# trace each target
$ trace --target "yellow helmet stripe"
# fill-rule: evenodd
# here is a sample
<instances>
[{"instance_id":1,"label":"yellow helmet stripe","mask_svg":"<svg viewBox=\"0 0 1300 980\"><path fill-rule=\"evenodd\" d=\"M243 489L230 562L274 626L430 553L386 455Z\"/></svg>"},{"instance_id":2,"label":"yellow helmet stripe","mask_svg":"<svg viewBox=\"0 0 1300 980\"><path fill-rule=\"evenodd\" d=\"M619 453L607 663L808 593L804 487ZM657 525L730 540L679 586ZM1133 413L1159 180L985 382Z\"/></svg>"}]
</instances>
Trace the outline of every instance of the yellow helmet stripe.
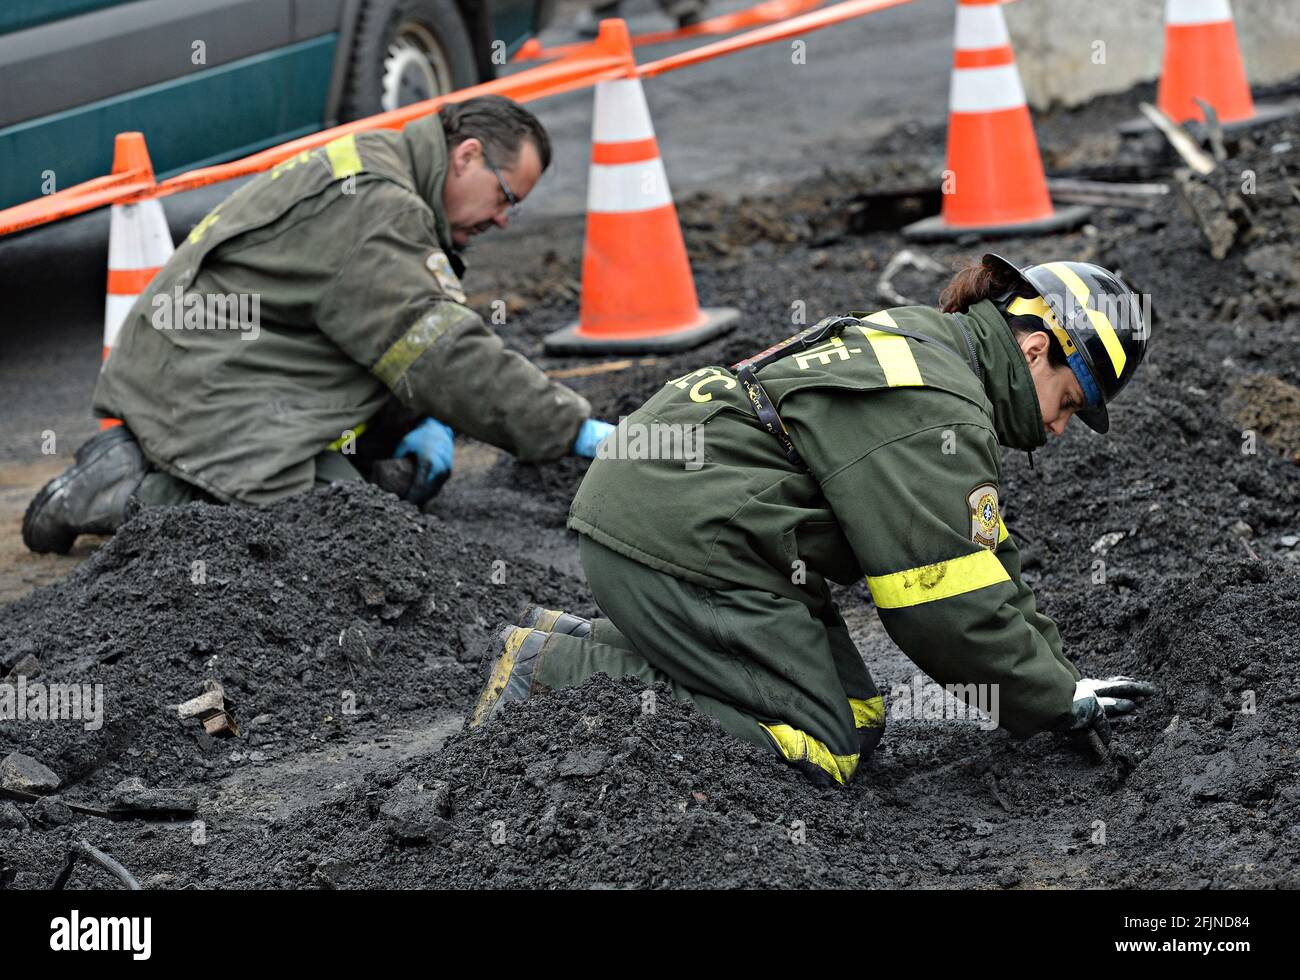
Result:
<instances>
[{"instance_id":1,"label":"yellow helmet stripe","mask_svg":"<svg viewBox=\"0 0 1300 980\"><path fill-rule=\"evenodd\" d=\"M1075 346L1067 331L1060 327L1051 309L1041 297L1027 298L1016 296L1008 306L1008 312L1017 316L1035 316L1042 320L1055 336L1067 357L1077 352Z\"/></svg>"},{"instance_id":2,"label":"yellow helmet stripe","mask_svg":"<svg viewBox=\"0 0 1300 980\"><path fill-rule=\"evenodd\" d=\"M1114 328L1104 312L1088 307L1089 291L1078 275L1063 262L1046 263L1044 267L1051 271L1061 279L1086 311L1093 326L1097 332L1109 357L1117 379L1122 374L1126 361L1126 354Z\"/></svg>"}]
</instances>

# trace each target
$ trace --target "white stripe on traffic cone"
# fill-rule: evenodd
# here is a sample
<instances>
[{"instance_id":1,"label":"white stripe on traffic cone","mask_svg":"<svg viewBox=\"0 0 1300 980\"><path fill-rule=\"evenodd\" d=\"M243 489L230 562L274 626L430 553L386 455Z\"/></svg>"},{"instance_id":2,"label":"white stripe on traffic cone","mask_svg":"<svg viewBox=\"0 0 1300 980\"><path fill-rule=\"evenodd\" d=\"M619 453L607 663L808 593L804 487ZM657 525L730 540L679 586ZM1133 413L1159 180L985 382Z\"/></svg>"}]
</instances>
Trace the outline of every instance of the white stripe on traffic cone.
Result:
<instances>
[{"instance_id":1,"label":"white stripe on traffic cone","mask_svg":"<svg viewBox=\"0 0 1300 980\"><path fill-rule=\"evenodd\" d=\"M111 212L107 284L103 334L102 363L106 363L117 340L118 335L133 305L175 250L161 200L149 199L137 203L113 205ZM100 428L108 428L120 423L115 419L102 419Z\"/></svg>"}]
</instances>

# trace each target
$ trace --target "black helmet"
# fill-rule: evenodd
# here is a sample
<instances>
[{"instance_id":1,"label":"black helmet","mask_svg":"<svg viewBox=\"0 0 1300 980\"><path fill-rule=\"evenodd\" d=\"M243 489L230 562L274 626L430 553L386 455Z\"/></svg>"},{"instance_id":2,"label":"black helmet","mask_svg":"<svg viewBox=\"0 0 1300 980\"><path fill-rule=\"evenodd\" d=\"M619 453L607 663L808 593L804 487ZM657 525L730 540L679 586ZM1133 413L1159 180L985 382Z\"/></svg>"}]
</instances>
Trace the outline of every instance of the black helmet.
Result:
<instances>
[{"instance_id":1,"label":"black helmet","mask_svg":"<svg viewBox=\"0 0 1300 980\"><path fill-rule=\"evenodd\" d=\"M1101 434L1109 430L1107 406L1128 383L1145 356L1151 327L1139 297L1120 278L1102 267L1084 262L1060 261L1018 268L1002 256L990 253L983 256L984 264L1020 280L1042 300L1013 300L1012 314L1038 315L1056 337L1084 391L1089 406L1076 413L1085 424Z\"/></svg>"}]
</instances>

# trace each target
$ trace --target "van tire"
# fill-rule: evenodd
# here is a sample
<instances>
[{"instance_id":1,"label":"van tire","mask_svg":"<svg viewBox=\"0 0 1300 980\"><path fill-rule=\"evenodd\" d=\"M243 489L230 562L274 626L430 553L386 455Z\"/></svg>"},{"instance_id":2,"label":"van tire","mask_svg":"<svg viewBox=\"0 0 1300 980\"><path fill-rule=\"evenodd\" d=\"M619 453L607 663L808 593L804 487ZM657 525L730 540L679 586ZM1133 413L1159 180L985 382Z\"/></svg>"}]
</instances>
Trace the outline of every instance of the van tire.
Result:
<instances>
[{"instance_id":1,"label":"van tire","mask_svg":"<svg viewBox=\"0 0 1300 980\"><path fill-rule=\"evenodd\" d=\"M339 119L346 122L385 111L385 96L403 105L427 90L430 97L474 85L480 80L468 29L453 0L365 0L360 11L349 60L348 76L340 106Z\"/></svg>"}]
</instances>

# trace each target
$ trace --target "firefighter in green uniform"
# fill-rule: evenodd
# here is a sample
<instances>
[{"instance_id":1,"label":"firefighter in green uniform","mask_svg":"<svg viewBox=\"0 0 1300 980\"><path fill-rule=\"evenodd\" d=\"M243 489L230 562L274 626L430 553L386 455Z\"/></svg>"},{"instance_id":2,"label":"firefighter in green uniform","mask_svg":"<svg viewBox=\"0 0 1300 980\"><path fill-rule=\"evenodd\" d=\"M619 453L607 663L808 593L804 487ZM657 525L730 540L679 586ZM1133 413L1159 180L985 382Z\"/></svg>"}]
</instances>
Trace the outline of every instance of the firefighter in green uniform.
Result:
<instances>
[{"instance_id":1,"label":"firefighter in green uniform","mask_svg":"<svg viewBox=\"0 0 1300 980\"><path fill-rule=\"evenodd\" d=\"M572 505L569 526L579 532L580 557L603 618L592 622L535 607L493 637L491 672L469 723L480 726L504 704L547 689L576 685L596 672L665 683L736 735L772 749L819 781L845 784L884 732L884 704L827 589L865 577L881 620L898 646L937 682L977 699L981 685L996 685L997 723L1018 737L1050 728L1108 740L1107 715L1125 712L1156 689L1132 678L1084 679L1063 653L1060 634L1021 579L1018 549L999 515L1000 445L1032 452L1076 415L1097 432L1108 431L1107 405L1133 377L1146 352L1149 324L1137 296L1110 271L1082 262L1054 262L1022 268L989 254L956 276L943 294L943 312L921 306L833 318L735 366L708 366L671 380L603 443ZM689 465L643 449L664 434L694 433L701 450Z\"/></svg>"},{"instance_id":2,"label":"firefighter in green uniform","mask_svg":"<svg viewBox=\"0 0 1300 980\"><path fill-rule=\"evenodd\" d=\"M37 493L23 520L23 538L33 551L67 551L79 533L111 533L122 523L131 498L149 506L201 500L265 505L333 480L360 478L354 459L392 454L395 437L365 453L367 430L409 430L396 449L418 461L409 499L422 504L451 470L453 429L487 441L529 461L552 460L572 451L590 455L609 425L592 419L587 401L505 347L465 303L458 252L476 234L507 223L509 213L531 191L550 161L547 132L531 113L507 99L491 95L449 106L396 132L360 132L293 156L243 186L196 225L132 308L98 382L94 400L97 413L123 421L77 450L76 464Z\"/></svg>"}]
</instances>

